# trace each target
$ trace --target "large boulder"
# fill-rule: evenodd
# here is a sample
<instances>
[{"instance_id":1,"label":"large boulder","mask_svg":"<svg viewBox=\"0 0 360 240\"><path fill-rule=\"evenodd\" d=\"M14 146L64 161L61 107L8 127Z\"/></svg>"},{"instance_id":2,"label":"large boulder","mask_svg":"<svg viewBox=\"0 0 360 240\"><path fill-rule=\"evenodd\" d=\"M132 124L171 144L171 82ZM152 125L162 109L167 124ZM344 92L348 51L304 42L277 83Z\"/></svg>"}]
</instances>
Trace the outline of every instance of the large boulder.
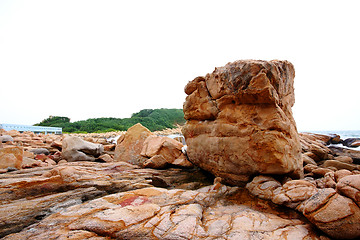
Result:
<instances>
[{"instance_id":1,"label":"large boulder","mask_svg":"<svg viewBox=\"0 0 360 240\"><path fill-rule=\"evenodd\" d=\"M187 153L189 160L193 163L221 178L228 183L241 185L247 182L251 176L258 174L288 174L294 177L302 176L302 158L300 152L300 144L295 122L293 118L291 108L295 102L293 85L295 73L293 65L287 61L278 61L242 60L227 64L223 67L217 68L212 73L205 76L196 78L185 86L185 92L188 96L183 106L185 119L188 121L182 130L188 146Z\"/></svg>"},{"instance_id":2,"label":"large boulder","mask_svg":"<svg viewBox=\"0 0 360 240\"><path fill-rule=\"evenodd\" d=\"M103 152L103 146L100 144L96 144L82 140L81 138L74 136L68 136L63 139L62 146L62 157L68 161L70 162L77 161L95 161L97 157L99 157Z\"/></svg>"},{"instance_id":3,"label":"large boulder","mask_svg":"<svg viewBox=\"0 0 360 240\"><path fill-rule=\"evenodd\" d=\"M115 149L114 161L122 161L127 162L133 164L143 166L141 165L148 159L140 154L144 145L145 140L152 134L148 129L139 123L138 123L133 126L129 128L125 134L121 135L117 142L117 145Z\"/></svg>"}]
</instances>

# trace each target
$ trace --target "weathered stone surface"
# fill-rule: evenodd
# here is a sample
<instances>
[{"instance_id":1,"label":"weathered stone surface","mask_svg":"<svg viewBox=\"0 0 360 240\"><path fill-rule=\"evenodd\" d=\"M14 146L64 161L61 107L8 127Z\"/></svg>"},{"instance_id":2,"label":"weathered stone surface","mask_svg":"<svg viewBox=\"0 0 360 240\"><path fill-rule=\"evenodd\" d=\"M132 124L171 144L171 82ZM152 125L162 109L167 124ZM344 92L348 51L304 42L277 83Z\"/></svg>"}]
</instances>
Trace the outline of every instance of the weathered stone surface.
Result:
<instances>
[{"instance_id":1,"label":"weathered stone surface","mask_svg":"<svg viewBox=\"0 0 360 240\"><path fill-rule=\"evenodd\" d=\"M210 180L200 170L192 169L170 169L164 170L146 169L142 169L137 166L122 162L115 163L77 162L73 162L67 163L66 161L57 166L38 167L0 174L0 237L19 230L24 227L40 220L45 216L51 213L59 211L61 206L66 207L76 204L107 194L161 185L161 181L167 183L161 187L173 188L184 184L195 183L193 186L197 188L210 184ZM13 210L18 208L18 212Z\"/></svg>"},{"instance_id":2,"label":"weathered stone surface","mask_svg":"<svg viewBox=\"0 0 360 240\"><path fill-rule=\"evenodd\" d=\"M23 159L22 163L21 168L25 169L26 168L40 167L44 167L48 165L40 160L36 160L31 158L25 157L23 157Z\"/></svg>"},{"instance_id":3,"label":"weathered stone surface","mask_svg":"<svg viewBox=\"0 0 360 240\"><path fill-rule=\"evenodd\" d=\"M319 228L330 236L339 239L351 239L360 237L360 209L352 200L341 195L335 192L335 189L330 188L320 190L304 203L302 211L305 217Z\"/></svg>"},{"instance_id":4,"label":"weathered stone surface","mask_svg":"<svg viewBox=\"0 0 360 240\"><path fill-rule=\"evenodd\" d=\"M78 137L72 136L68 136L63 139L62 146L62 157L68 161L72 162L73 161L93 161L103 153L103 146L100 144L96 144L85 141Z\"/></svg>"},{"instance_id":5,"label":"weathered stone surface","mask_svg":"<svg viewBox=\"0 0 360 240\"><path fill-rule=\"evenodd\" d=\"M5 203L0 205L0 237L10 233L21 231L25 227L35 222L52 213L60 211L60 210L73 205L78 204L83 202L84 197L93 198L98 195L102 195L100 191L93 187L91 188L86 188L82 189L72 190L62 193L57 193L50 195L45 196L31 199L25 199L27 200L20 199L16 201L12 201L11 203Z\"/></svg>"},{"instance_id":6,"label":"weathered stone surface","mask_svg":"<svg viewBox=\"0 0 360 240\"><path fill-rule=\"evenodd\" d=\"M333 153L334 155L339 156L347 156L352 158L354 163L360 164L360 151L356 150L343 148L341 147L333 146L329 146L329 148Z\"/></svg>"},{"instance_id":7,"label":"weathered stone surface","mask_svg":"<svg viewBox=\"0 0 360 240\"><path fill-rule=\"evenodd\" d=\"M333 167L338 170L345 169L352 171L352 170L359 169L359 166L355 164L347 163L336 160L326 160L321 166L329 168L329 167Z\"/></svg>"},{"instance_id":8,"label":"weathered stone surface","mask_svg":"<svg viewBox=\"0 0 360 240\"><path fill-rule=\"evenodd\" d=\"M112 157L108 154L104 154L98 157L98 158L105 162L113 162L114 161Z\"/></svg>"},{"instance_id":9,"label":"weathered stone surface","mask_svg":"<svg viewBox=\"0 0 360 240\"><path fill-rule=\"evenodd\" d=\"M122 161L127 162L141 166L148 158L141 156L141 152L145 141L152 133L146 128L139 123L129 128L125 134L121 135L117 142L117 145L115 149L114 161Z\"/></svg>"},{"instance_id":10,"label":"weathered stone surface","mask_svg":"<svg viewBox=\"0 0 360 240\"><path fill-rule=\"evenodd\" d=\"M260 173L269 174L291 174L295 176L300 176L302 172L302 161L299 140L291 110L294 103L294 95L293 80L295 75L293 65L286 61L267 61L247 60L245 61L237 61L215 69L214 72L203 77L196 78L185 87L185 93L188 95L184 104L184 112L187 122L183 129L183 133L186 139L188 157L191 162L212 173L216 176L222 177L228 184L243 184L248 181L249 177Z\"/></svg>"},{"instance_id":11,"label":"weathered stone surface","mask_svg":"<svg viewBox=\"0 0 360 240\"><path fill-rule=\"evenodd\" d=\"M359 195L359 175L352 175L341 178L339 183L337 183L336 187L338 191L344 194L344 196L339 194L332 188L319 189L313 182L306 180L295 180L289 181L282 185L273 178L261 176L255 177L253 181L247 184L247 189L253 194L259 197L270 200L275 203L293 208L303 213L306 218L320 229L332 237L339 239L352 239L360 237L360 209L358 205Z\"/></svg>"},{"instance_id":12,"label":"weathered stone surface","mask_svg":"<svg viewBox=\"0 0 360 240\"><path fill-rule=\"evenodd\" d=\"M315 161L318 162L324 160L333 159L332 152L326 145L333 140L332 136L318 134L308 133L300 133L299 136L303 154L311 158Z\"/></svg>"},{"instance_id":13,"label":"weathered stone surface","mask_svg":"<svg viewBox=\"0 0 360 240\"><path fill-rule=\"evenodd\" d=\"M167 137L152 135L145 140L143 148L142 147L141 155L150 159L145 162L144 166L155 168L164 168L167 164L171 164L183 167L192 167L192 165L186 158L182 151L183 144L176 140Z\"/></svg>"},{"instance_id":14,"label":"weathered stone surface","mask_svg":"<svg viewBox=\"0 0 360 240\"><path fill-rule=\"evenodd\" d=\"M358 174L356 175L351 175L345 176L340 179L336 185L336 190L341 193L341 194L350 198L360 207L360 175Z\"/></svg>"},{"instance_id":15,"label":"weathered stone surface","mask_svg":"<svg viewBox=\"0 0 360 240\"><path fill-rule=\"evenodd\" d=\"M168 164L167 160L161 155L154 155L149 159L144 162L143 165L145 167L159 169L165 168Z\"/></svg>"},{"instance_id":16,"label":"weathered stone surface","mask_svg":"<svg viewBox=\"0 0 360 240\"><path fill-rule=\"evenodd\" d=\"M217 184L194 191L176 189L168 190L161 188L147 188L110 195L85 203L72 206L53 214L36 224L31 226L16 234L7 235L4 239L38 239L59 238L73 235L97 237L97 239L104 237L115 239L322 239L302 217L290 210L282 210L266 201L252 197L243 189L232 188Z\"/></svg>"},{"instance_id":17,"label":"weathered stone surface","mask_svg":"<svg viewBox=\"0 0 360 240\"><path fill-rule=\"evenodd\" d=\"M22 164L23 158L23 148L15 146L11 147L0 148L0 170L2 167L2 169L10 167L20 169Z\"/></svg>"}]
</instances>

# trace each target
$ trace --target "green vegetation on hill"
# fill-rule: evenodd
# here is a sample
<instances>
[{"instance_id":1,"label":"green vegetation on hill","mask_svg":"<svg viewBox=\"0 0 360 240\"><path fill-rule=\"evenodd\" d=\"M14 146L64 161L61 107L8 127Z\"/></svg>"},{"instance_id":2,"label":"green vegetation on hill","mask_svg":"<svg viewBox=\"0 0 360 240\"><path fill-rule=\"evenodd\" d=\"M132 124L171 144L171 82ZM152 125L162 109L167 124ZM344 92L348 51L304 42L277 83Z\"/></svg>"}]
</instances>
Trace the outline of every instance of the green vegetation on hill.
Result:
<instances>
[{"instance_id":1,"label":"green vegetation on hill","mask_svg":"<svg viewBox=\"0 0 360 240\"><path fill-rule=\"evenodd\" d=\"M182 109L144 109L137 113L132 114L131 118L96 118L79 121L71 123L68 117L51 116L37 124L33 124L36 126L41 126L62 127L64 132L86 132L90 133L95 132L124 131L125 131L130 127L137 123L140 123L146 127L151 131L155 131L162 130L168 128L174 128L176 124L180 124L180 125L185 123L184 115Z\"/></svg>"}]
</instances>

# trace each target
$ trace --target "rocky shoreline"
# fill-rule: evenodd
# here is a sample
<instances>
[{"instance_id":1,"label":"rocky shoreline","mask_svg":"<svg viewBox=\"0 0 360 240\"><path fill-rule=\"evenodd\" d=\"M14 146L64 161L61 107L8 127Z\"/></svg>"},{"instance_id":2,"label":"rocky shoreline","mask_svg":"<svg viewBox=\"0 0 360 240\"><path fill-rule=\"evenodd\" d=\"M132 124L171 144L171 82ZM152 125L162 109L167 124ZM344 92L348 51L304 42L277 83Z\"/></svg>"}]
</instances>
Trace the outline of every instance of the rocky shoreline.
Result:
<instances>
[{"instance_id":1,"label":"rocky shoreline","mask_svg":"<svg viewBox=\"0 0 360 240\"><path fill-rule=\"evenodd\" d=\"M310 239L329 239L327 235L314 227L322 228L330 224L326 221L334 222L334 211L339 219L339 225L343 226L344 221L349 222L349 217L358 220L359 186L360 166L353 163L353 159L360 159L360 151L345 152L335 151L327 147L327 142L336 141L336 137L308 133L300 134L305 177L301 180L278 179L268 176L257 176L244 187L229 186L221 184L221 179L216 178L197 168L172 167L163 169L143 168L122 161L114 162L115 146L104 141L102 135L94 136L83 134L82 138L102 145L111 160L101 162L102 154L95 162L87 161L68 162L62 158L62 143L65 136L53 135L39 135L9 131L1 134L12 136L14 141L2 143L1 151L22 148L22 166L17 170L13 164L3 169L0 176L1 214L0 236L6 239L45 239L49 236L74 239L109 239L131 239L135 238L150 239L166 239L173 238L194 239L242 236L246 239L256 232L259 238L264 237L270 239L280 238L299 239L306 237ZM333 205L334 209L317 210L317 214L323 217L320 221L322 226L306 215L309 210L302 205L311 198L333 199L337 203L333 204L320 202L320 206ZM50 154L41 153L35 154L33 149L47 149ZM338 236L339 226L335 226L336 231L332 237ZM157 228L156 224L163 224L165 229ZM336 209L348 205L350 209ZM338 216L344 212L350 216ZM103 216L98 219L91 215ZM304 219L302 212L310 220ZM2 164L4 164L4 155L2 155ZM140 211L134 215L133 210ZM145 207L143 203L150 202ZM185 226L178 226L181 222ZM179 220L172 221L173 217ZM244 228L245 223L250 224Z\"/></svg>"},{"instance_id":2,"label":"rocky shoreline","mask_svg":"<svg viewBox=\"0 0 360 240\"><path fill-rule=\"evenodd\" d=\"M356 145L358 140L343 140L336 134L328 135L297 132L291 109L294 99L292 83L295 74L292 64L286 61L258 61L250 60L230 63L203 77L196 78L185 87L188 96L184 105L184 111L187 122L184 127L155 133L138 124L121 133L55 135L37 135L30 132L0 131L0 238L5 239L219 239L359 239L360 232L360 151L333 145L340 143ZM183 139L165 137L172 134L184 134L187 146L183 146ZM118 134L117 143L109 142Z\"/></svg>"}]
</instances>

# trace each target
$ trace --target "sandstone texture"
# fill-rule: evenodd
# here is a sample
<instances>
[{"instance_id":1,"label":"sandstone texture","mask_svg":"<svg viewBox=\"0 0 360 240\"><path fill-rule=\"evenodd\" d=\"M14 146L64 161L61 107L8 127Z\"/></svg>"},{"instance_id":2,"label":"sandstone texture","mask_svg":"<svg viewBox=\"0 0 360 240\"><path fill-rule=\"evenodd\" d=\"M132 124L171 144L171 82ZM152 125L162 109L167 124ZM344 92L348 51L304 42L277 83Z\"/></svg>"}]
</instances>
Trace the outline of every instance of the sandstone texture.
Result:
<instances>
[{"instance_id":1,"label":"sandstone texture","mask_svg":"<svg viewBox=\"0 0 360 240\"><path fill-rule=\"evenodd\" d=\"M290 210L281 210L274 205L267 201L255 198L248 194L246 190L228 187L217 183L217 184L196 190L167 189L150 187L136 190L118 193L68 207L50 215L38 223L26 228L19 233L7 235L4 239L112 239L322 239L309 223L298 214Z\"/></svg>"},{"instance_id":2,"label":"sandstone texture","mask_svg":"<svg viewBox=\"0 0 360 240\"><path fill-rule=\"evenodd\" d=\"M270 200L279 205L283 205L297 210L303 214L308 220L330 236L337 239L354 239L360 237L360 216L359 199L360 193L359 186L360 174L355 175L349 175L341 178L333 188L326 186L322 188L317 186L316 182L311 179L297 180L291 180L283 184L271 177L267 176L258 176L254 178L252 182L248 183L246 187L252 194L261 198Z\"/></svg>"},{"instance_id":3,"label":"sandstone texture","mask_svg":"<svg viewBox=\"0 0 360 240\"><path fill-rule=\"evenodd\" d=\"M91 134L51 135L35 134L30 132L4 131L0 129L0 134L12 137L0 144L0 198L0 238L5 239L172 239L319 239L360 239L360 151L330 144L343 142L338 135L326 135L307 133L299 133L301 155L305 178L297 179L287 173L250 176L245 188L223 185L225 176L214 176L188 162L181 135L178 142L165 136L165 132L152 133L142 126L137 124L137 132L146 132L144 139L131 136L133 129L123 133L118 144L122 144L128 134L128 151L124 148L122 153L130 157L115 161L114 155L121 155L115 151L115 144L108 139L114 135L95 133ZM70 161L62 148L76 148L78 142L91 146L103 147L104 152L93 155L90 161ZM76 150L73 154L89 154L90 150ZM82 139L71 142L64 139L74 137ZM143 162L128 163L139 157ZM170 134L174 132L166 130Z\"/></svg>"},{"instance_id":4,"label":"sandstone texture","mask_svg":"<svg viewBox=\"0 0 360 240\"><path fill-rule=\"evenodd\" d=\"M275 60L271 61L249 60L240 60L215 69L212 73L202 77L197 77L186 85L185 90L187 96L183 108L187 122L183 129L187 145L187 154L190 161L195 164L219 177L223 178L226 183L241 185L247 182L253 176L259 174L285 174L299 178L302 174L302 160L299 139L291 109L295 101L293 84L295 74L293 65L289 62Z\"/></svg>"},{"instance_id":5,"label":"sandstone texture","mask_svg":"<svg viewBox=\"0 0 360 240\"><path fill-rule=\"evenodd\" d=\"M201 187L210 183L207 178L201 171L193 169L186 170L178 169L157 170L153 169L142 169L137 166L123 162L113 163L101 163L82 161L80 162L64 163L56 166L40 167L27 169L6 173L0 174L0 237L4 236L10 233L19 231L51 214L74 205L78 205L85 201L113 193L149 187L159 186L169 188L188 188L192 186Z\"/></svg>"},{"instance_id":6,"label":"sandstone texture","mask_svg":"<svg viewBox=\"0 0 360 240\"><path fill-rule=\"evenodd\" d=\"M21 166L23 161L23 149L20 147L14 146L10 146L5 148L0 148L0 169L9 168L14 168L18 169L22 167Z\"/></svg>"},{"instance_id":7,"label":"sandstone texture","mask_svg":"<svg viewBox=\"0 0 360 240\"><path fill-rule=\"evenodd\" d=\"M115 149L115 153L114 160L117 161L123 161L138 165L142 165L147 158L140 154L142 150L145 141L147 137L153 134L146 128L139 123L129 128L127 132L121 135L117 141L117 145Z\"/></svg>"},{"instance_id":8,"label":"sandstone texture","mask_svg":"<svg viewBox=\"0 0 360 240\"><path fill-rule=\"evenodd\" d=\"M61 154L64 136L38 136L28 133L21 134L14 132L14 141L3 143L2 149L13 148L22 150L22 163L20 168L4 168L0 177L0 236L6 239L182 239L328 239L358 238L359 178L360 174L355 159L340 151L335 151L325 145L333 141L333 137L315 134L300 134L301 148L305 174L305 179L293 180L286 175L260 176L254 178L247 186L250 194L243 188L221 185L222 178L216 178L213 185L211 176L196 168L165 168L178 166L170 162L180 158L182 145L166 138L151 133L137 150L136 154L157 164L163 162L162 170L147 168L122 161L113 162L114 151L111 143L107 143L101 135L75 135L86 141L102 145L108 149L105 153L97 158L104 163L84 161L67 162ZM159 162L152 160L159 157Z\"/></svg>"}]
</instances>

